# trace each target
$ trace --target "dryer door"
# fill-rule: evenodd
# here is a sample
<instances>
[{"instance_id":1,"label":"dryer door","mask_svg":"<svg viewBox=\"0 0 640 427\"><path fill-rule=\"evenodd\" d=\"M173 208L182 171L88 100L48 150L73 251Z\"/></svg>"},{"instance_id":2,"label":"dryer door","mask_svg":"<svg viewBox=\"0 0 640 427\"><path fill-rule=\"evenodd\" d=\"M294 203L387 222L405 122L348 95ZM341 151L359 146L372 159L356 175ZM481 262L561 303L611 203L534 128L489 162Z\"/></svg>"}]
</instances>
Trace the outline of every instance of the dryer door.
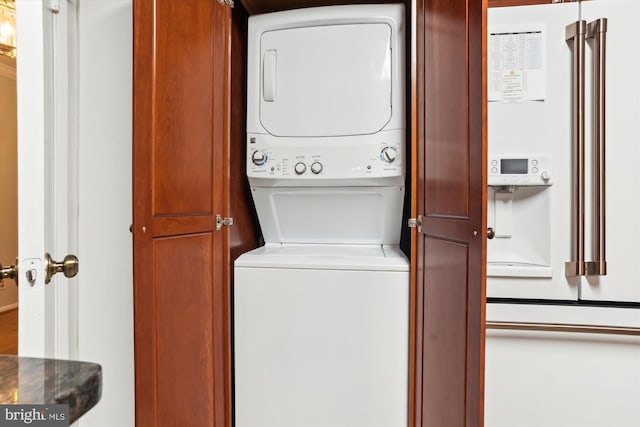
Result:
<instances>
[{"instance_id":1,"label":"dryer door","mask_svg":"<svg viewBox=\"0 0 640 427\"><path fill-rule=\"evenodd\" d=\"M261 62L260 120L265 129L273 135L306 137L372 134L384 128L391 116L391 74L392 70L391 41L391 28L386 23L333 25L297 28L264 32L261 38Z\"/></svg>"}]
</instances>

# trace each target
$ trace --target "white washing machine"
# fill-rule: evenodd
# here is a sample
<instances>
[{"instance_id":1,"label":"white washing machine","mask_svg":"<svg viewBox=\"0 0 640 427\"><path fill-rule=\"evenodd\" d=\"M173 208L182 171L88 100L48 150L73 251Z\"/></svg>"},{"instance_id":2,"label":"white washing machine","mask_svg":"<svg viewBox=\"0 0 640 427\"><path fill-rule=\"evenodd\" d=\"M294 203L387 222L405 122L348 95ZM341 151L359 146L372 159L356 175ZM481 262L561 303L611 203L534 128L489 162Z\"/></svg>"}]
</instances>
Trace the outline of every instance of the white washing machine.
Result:
<instances>
[{"instance_id":1,"label":"white washing machine","mask_svg":"<svg viewBox=\"0 0 640 427\"><path fill-rule=\"evenodd\" d=\"M248 54L247 174L265 245L236 259L234 274L234 368L235 426L240 427L407 427L408 406L409 262L398 248L404 196L405 164L404 6L400 5L355 5L296 10L249 17Z\"/></svg>"},{"instance_id":2,"label":"white washing machine","mask_svg":"<svg viewBox=\"0 0 640 427\"><path fill-rule=\"evenodd\" d=\"M267 245L243 256L235 264L235 394L237 426L362 426L407 426L408 330L409 273L406 257L394 246L373 246Z\"/></svg>"}]
</instances>

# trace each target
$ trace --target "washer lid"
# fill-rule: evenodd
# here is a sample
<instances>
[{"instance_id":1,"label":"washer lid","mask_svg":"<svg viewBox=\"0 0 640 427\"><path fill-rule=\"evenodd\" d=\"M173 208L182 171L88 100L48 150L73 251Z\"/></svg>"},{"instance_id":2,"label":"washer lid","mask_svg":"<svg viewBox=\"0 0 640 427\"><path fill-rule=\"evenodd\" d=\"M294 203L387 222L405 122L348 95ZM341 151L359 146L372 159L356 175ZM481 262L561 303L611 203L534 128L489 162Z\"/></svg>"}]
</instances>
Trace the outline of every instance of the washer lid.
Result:
<instances>
[{"instance_id":1,"label":"washer lid","mask_svg":"<svg viewBox=\"0 0 640 427\"><path fill-rule=\"evenodd\" d=\"M392 77L391 28L387 23L370 23L364 24L327 25L285 29L263 32L260 41L261 63L260 120L264 128L272 135L301 137L358 135L375 133L384 128L391 118L391 81Z\"/></svg>"},{"instance_id":2,"label":"washer lid","mask_svg":"<svg viewBox=\"0 0 640 427\"><path fill-rule=\"evenodd\" d=\"M326 269L347 270L387 271L394 271L409 272L409 262L398 246L392 245L326 245L304 244L266 244L266 245L244 254L235 261L235 267L260 268Z\"/></svg>"}]
</instances>

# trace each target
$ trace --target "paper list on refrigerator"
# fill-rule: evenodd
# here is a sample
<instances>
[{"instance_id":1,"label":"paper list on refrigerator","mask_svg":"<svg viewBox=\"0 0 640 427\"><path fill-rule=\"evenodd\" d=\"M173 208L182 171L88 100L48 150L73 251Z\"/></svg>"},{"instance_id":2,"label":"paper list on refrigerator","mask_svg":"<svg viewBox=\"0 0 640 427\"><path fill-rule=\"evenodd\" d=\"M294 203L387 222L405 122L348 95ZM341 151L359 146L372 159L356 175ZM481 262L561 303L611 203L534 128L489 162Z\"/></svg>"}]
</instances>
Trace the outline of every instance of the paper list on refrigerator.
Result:
<instances>
[{"instance_id":1,"label":"paper list on refrigerator","mask_svg":"<svg viewBox=\"0 0 640 427\"><path fill-rule=\"evenodd\" d=\"M546 92L545 69L545 54L544 23L530 28L511 28L507 26L491 27L489 32L488 61L488 101L493 102L541 101L545 99Z\"/></svg>"}]
</instances>

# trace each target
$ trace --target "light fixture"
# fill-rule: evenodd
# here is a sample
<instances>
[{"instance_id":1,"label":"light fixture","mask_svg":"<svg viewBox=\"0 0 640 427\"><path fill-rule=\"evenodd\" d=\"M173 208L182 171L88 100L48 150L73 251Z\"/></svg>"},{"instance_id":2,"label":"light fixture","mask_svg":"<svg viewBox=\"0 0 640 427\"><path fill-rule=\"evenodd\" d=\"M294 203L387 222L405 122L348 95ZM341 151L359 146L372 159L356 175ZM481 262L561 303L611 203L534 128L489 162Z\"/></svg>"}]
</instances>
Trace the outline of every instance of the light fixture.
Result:
<instances>
[{"instance_id":1,"label":"light fixture","mask_svg":"<svg viewBox=\"0 0 640 427\"><path fill-rule=\"evenodd\" d=\"M13 58L16 57L16 21L15 4L14 0L0 0L0 54Z\"/></svg>"}]
</instances>

